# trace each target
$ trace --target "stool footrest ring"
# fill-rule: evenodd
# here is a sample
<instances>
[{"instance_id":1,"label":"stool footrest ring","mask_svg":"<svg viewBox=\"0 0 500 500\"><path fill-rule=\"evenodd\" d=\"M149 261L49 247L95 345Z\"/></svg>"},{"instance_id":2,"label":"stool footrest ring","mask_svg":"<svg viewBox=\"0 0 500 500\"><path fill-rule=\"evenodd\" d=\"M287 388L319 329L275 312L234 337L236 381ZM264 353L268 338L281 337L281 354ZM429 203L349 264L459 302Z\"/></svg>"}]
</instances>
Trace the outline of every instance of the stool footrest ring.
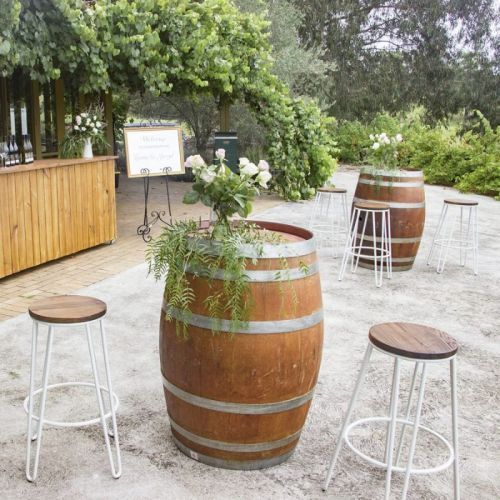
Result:
<instances>
[{"instance_id":1,"label":"stool footrest ring","mask_svg":"<svg viewBox=\"0 0 500 500\"><path fill-rule=\"evenodd\" d=\"M371 417L357 420L353 422L347 427L345 432L341 439L343 439L351 450L357 455L374 466L380 468L387 469L387 463L375 459L367 455L354 446L349 439L349 434L355 427L372 422L390 422L390 417ZM422 425L418 425L419 430L427 431L436 437L445 444L448 449L449 457L445 462L437 466L429 468L414 468L410 469L410 474L427 474L436 473L446 469L454 462L454 454L453 449L449 442L442 435L431 429ZM414 422L397 417L396 422L404 424L409 426L414 427ZM393 465L392 470L394 472L406 472L406 467L402 467Z\"/></svg>"},{"instance_id":2,"label":"stool footrest ring","mask_svg":"<svg viewBox=\"0 0 500 500\"><path fill-rule=\"evenodd\" d=\"M95 417L97 418L76 422L69 422L48 420L44 418L43 423L49 425L57 427L82 427L102 422L100 417ZM61 387L76 386L83 386L95 388L95 383L79 382L65 382L63 383L52 384L47 386L47 390ZM115 393L113 393L113 405L115 414L119 406L119 401ZM24 410L28 415L29 395L25 399L23 403ZM33 392L33 396L35 396L43 391L43 387ZM106 419L111 418L111 410L103 416ZM100 386L100 391L109 392L107 387L103 386ZM39 416L32 415L33 420L39 421Z\"/></svg>"}]
</instances>

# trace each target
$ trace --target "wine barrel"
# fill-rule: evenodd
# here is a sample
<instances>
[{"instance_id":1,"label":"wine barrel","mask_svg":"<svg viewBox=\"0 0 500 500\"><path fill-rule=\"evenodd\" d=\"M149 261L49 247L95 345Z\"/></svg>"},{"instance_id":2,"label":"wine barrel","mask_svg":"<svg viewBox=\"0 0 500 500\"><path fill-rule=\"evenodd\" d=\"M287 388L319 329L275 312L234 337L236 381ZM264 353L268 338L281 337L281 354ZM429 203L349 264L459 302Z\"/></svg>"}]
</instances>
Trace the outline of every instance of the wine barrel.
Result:
<instances>
[{"instance_id":1,"label":"wine barrel","mask_svg":"<svg viewBox=\"0 0 500 500\"><path fill-rule=\"evenodd\" d=\"M169 306L168 297L164 297L160 325L160 358L164 391L174 442L183 453L205 464L228 469L249 470L265 468L281 463L291 456L298 442L310 405L320 366L323 340L323 316L319 272L312 232L289 225L257 221L257 225L283 235L283 243L263 245L258 251L251 245L242 246L241 252L247 259L247 274L253 304L248 323L236 333L230 332L229 314L217 320L218 333L212 333L213 319L209 317L203 300L222 284L223 270L217 273L211 290L207 279L188 274L196 297L185 320L189 324L187 339L176 333L176 319L166 321L165 312ZM173 318L181 319L181 312L170 307ZM283 271L283 259L287 264Z\"/></svg>"},{"instance_id":2,"label":"wine barrel","mask_svg":"<svg viewBox=\"0 0 500 500\"><path fill-rule=\"evenodd\" d=\"M390 206L392 263L393 271L405 271L411 269L419 248L425 222L425 198L423 172L419 171L378 171L374 174L370 171L363 169L360 174L353 201L373 201L386 203ZM369 248L373 246L374 239L380 241L381 227L380 220L376 227L376 237L374 238L371 224L367 225L363 245ZM373 261L361 258L359 264L362 267L373 269ZM362 230L363 222L361 219L358 228L359 237ZM365 253L370 253L370 249Z\"/></svg>"}]
</instances>

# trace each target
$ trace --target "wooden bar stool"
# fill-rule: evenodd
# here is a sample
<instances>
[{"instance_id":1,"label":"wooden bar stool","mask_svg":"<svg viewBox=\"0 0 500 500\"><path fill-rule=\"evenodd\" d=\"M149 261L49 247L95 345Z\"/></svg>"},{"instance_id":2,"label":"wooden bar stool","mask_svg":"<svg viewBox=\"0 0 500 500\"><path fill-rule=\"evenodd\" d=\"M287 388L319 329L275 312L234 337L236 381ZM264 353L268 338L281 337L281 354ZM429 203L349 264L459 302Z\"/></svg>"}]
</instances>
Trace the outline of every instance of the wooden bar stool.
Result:
<instances>
[{"instance_id":1,"label":"wooden bar stool","mask_svg":"<svg viewBox=\"0 0 500 500\"><path fill-rule=\"evenodd\" d=\"M338 279L342 281L349 258L351 258L351 271L353 274L357 270L360 258L372 260L374 264L375 283L378 288L382 285L384 262L386 267L388 279L392 277L392 260L390 218L390 207L388 204L373 202L362 202L360 201L353 204L353 210L350 225L350 235L347 239ZM377 227L380 227L380 238L376 237L377 233ZM360 221L362 225L362 232L358 234ZM370 239L364 237L372 235ZM368 222L371 216L371 224Z\"/></svg>"},{"instance_id":2,"label":"wooden bar stool","mask_svg":"<svg viewBox=\"0 0 500 500\"><path fill-rule=\"evenodd\" d=\"M405 472L404 483L401 499L406 498L409 484L410 474L426 474L439 472L454 464L454 498L459 499L458 427L457 419L456 354L458 350L458 343L446 333L426 326L409 323L385 323L371 327L369 333L369 341L348 409L337 441L323 489L327 489L342 445L344 441L352 451L375 467L386 469L385 500L390 498L391 478L392 472ZM370 361L373 348L394 358L394 365L389 417L363 418L349 424L354 405ZM450 365L452 421L452 446L442 435L420 424L421 412L426 380L428 364L449 361ZM387 422L387 432L384 457L382 461L369 456L358 449L351 443L349 434L355 427L372 422ZM448 448L449 458L442 464L427 468L412 468L418 430L426 431L442 442ZM398 411L400 364L404 359L415 364L404 418L398 418ZM413 428L406 467L398 466L407 425ZM412 396L419 371L420 375L420 384L414 419L410 419ZM396 428L397 424L402 424L401 434L395 460L393 458Z\"/></svg>"},{"instance_id":3,"label":"wooden bar stool","mask_svg":"<svg viewBox=\"0 0 500 500\"><path fill-rule=\"evenodd\" d=\"M116 413L119 403L118 399L112 388L105 331L103 321L107 308L103 301L91 297L72 295L53 297L39 301L29 308L29 313L33 321L30 382L29 394L24 401L24 408L28 415L27 447L26 462L26 476L29 481L35 481L37 476L43 429L45 424L61 427L75 427L91 425L100 422L103 432L112 474L115 479L121 476L121 460L118 433L116 421ZM81 326L85 328L93 376L93 383L85 382L67 382L48 385L54 331L58 327ZM83 386L95 388L99 412L99 417L84 421L75 422L53 421L45 418L45 409L48 390L68 386ZM38 335L40 326L48 326L48 331L42 381L42 388L35 390L35 381ZM95 322L99 322L106 381L107 386L101 386L90 326ZM34 398L41 393L38 417L34 413ZM31 465L31 442L37 440L33 468ZM116 459L116 467L113 458L110 441L110 435L114 440ZM106 410L103 398L102 392L107 392L108 406ZM38 421L37 430L33 429L33 420ZM112 421L112 430L107 426L109 417Z\"/></svg>"},{"instance_id":4,"label":"wooden bar stool","mask_svg":"<svg viewBox=\"0 0 500 500\"><path fill-rule=\"evenodd\" d=\"M436 246L440 247L437 266L437 273L442 273L444 269L447 256L450 248L459 249L460 255L460 265L465 267L467 256L467 252L471 249L473 256L473 266L474 274L478 275L478 240L477 211L478 201L462 198L445 199L443 205L441 213L428 257L427 262L429 266ZM446 218L449 207L459 207L460 211L456 215L455 220L449 224L448 232L445 236L446 228L445 230ZM465 225L465 216L468 222ZM463 213L468 209L468 214Z\"/></svg>"},{"instance_id":5,"label":"wooden bar stool","mask_svg":"<svg viewBox=\"0 0 500 500\"><path fill-rule=\"evenodd\" d=\"M349 231L349 218L347 202L347 191L345 188L333 187L323 187L317 189L316 195L308 226L312 232L320 237L321 242L326 235L331 236L334 257L338 256L337 249L343 247Z\"/></svg>"}]
</instances>

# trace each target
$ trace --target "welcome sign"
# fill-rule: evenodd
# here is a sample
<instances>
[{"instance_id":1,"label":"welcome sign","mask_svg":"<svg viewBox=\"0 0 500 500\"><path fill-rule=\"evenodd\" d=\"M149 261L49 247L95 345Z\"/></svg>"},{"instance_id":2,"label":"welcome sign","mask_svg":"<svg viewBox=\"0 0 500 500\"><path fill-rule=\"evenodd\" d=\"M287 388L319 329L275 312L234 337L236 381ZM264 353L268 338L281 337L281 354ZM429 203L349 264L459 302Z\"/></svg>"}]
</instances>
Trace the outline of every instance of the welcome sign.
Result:
<instances>
[{"instance_id":1,"label":"welcome sign","mask_svg":"<svg viewBox=\"0 0 500 500\"><path fill-rule=\"evenodd\" d=\"M182 131L181 127L169 126L145 126L133 127L124 127L124 134L127 168L127 173L128 177L143 177L147 175L154 176L164 175L167 173L171 175L184 173L184 161L182 135Z\"/></svg>"}]
</instances>

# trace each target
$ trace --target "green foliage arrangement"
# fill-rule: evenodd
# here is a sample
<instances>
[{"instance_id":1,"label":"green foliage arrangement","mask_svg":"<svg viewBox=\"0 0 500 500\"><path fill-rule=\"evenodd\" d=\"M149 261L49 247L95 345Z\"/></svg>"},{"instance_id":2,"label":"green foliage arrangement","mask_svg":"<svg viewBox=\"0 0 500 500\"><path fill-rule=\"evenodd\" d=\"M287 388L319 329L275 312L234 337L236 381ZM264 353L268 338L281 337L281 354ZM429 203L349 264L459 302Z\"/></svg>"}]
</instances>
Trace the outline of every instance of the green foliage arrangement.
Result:
<instances>
[{"instance_id":1,"label":"green foliage arrangement","mask_svg":"<svg viewBox=\"0 0 500 500\"><path fill-rule=\"evenodd\" d=\"M206 0L202 2L189 2L185 0L100 0L91 4L78 0L0 0L1 11L20 12L19 23L14 25L9 36L9 51L3 55L0 45L0 70L4 76L20 64L32 79L44 82L51 78L63 77L68 85L81 91L90 93L114 86L124 86L132 90L148 91L156 95L174 92L187 96L206 94L230 102L240 99L247 103L268 131L269 159L276 171L274 186L285 199L307 198L331 175L336 164L333 156L335 149L330 136L329 120L323 116L315 103L290 97L288 90L272 73L273 64L267 30L268 24L262 16L240 12L230 0Z\"/></svg>"},{"instance_id":2,"label":"green foliage arrangement","mask_svg":"<svg viewBox=\"0 0 500 500\"><path fill-rule=\"evenodd\" d=\"M165 279L165 297L169 303L166 313L167 320L176 319L177 334L187 335L187 321L191 313L190 307L195 298L192 281L197 277L208 278L212 292L205 300L205 305L212 320L212 329L215 334L220 331L220 318L229 311L231 331L236 331L245 325L252 304L248 281L245 274L247 259L241 255L242 245L252 245L257 255L262 255L263 243L281 243L280 235L266 231L247 221L229 221L232 215L248 216L252 207L251 203L258 191L257 185L265 187L270 178L268 162L261 161L258 166L244 158L240 159L240 174L233 173L225 163L223 149L217 151L218 164L207 166L199 155L189 157L185 164L193 169L195 177L192 191L186 194L183 201L189 204L200 201L211 208L216 217L214 223L209 225L191 221L179 221L168 226L161 235L149 244L147 251L150 272L157 280ZM213 286L213 281L219 270L223 270L222 286ZM287 271L287 259L282 259L282 271Z\"/></svg>"}]
</instances>

